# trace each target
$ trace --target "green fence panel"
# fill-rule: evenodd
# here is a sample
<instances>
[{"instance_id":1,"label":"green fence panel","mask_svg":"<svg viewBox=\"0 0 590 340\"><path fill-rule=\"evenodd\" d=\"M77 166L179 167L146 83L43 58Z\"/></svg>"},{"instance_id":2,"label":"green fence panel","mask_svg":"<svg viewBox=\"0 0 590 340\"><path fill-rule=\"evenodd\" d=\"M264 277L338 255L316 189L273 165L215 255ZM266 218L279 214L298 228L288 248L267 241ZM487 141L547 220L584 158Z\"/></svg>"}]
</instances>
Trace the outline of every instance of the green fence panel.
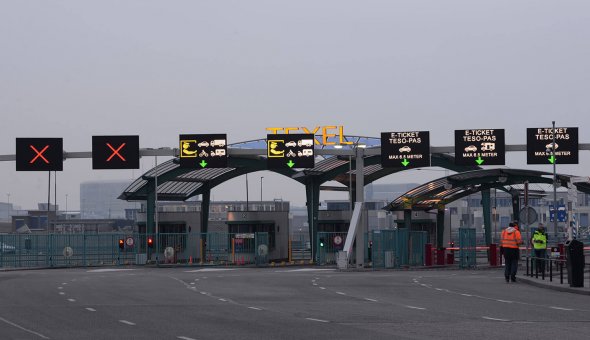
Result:
<instances>
[{"instance_id":1,"label":"green fence panel","mask_svg":"<svg viewBox=\"0 0 590 340\"><path fill-rule=\"evenodd\" d=\"M256 266L264 266L268 265L269 261L269 234L266 232L259 232L255 234L256 252Z\"/></svg>"},{"instance_id":2,"label":"green fence panel","mask_svg":"<svg viewBox=\"0 0 590 340\"><path fill-rule=\"evenodd\" d=\"M410 255L409 264L411 266L424 266L425 249L425 245L428 241L428 235L426 231L410 231L409 234L409 257Z\"/></svg>"},{"instance_id":3,"label":"green fence panel","mask_svg":"<svg viewBox=\"0 0 590 340\"><path fill-rule=\"evenodd\" d=\"M340 250L343 250L345 240L346 240L347 233L343 232L318 232L317 244L316 263L319 265L327 265L336 264L337 254Z\"/></svg>"},{"instance_id":4,"label":"green fence panel","mask_svg":"<svg viewBox=\"0 0 590 340\"><path fill-rule=\"evenodd\" d=\"M476 267L476 232L475 228L459 228L459 253L460 267L465 268Z\"/></svg>"}]
</instances>

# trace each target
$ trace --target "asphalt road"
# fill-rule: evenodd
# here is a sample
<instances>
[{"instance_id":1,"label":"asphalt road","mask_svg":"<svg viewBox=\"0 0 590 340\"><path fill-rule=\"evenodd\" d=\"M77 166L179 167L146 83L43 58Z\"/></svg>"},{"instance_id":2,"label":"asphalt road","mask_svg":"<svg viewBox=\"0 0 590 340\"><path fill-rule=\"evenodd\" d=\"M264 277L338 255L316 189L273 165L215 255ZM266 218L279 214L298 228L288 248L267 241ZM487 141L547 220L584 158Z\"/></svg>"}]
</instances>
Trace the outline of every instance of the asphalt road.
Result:
<instances>
[{"instance_id":1,"label":"asphalt road","mask_svg":"<svg viewBox=\"0 0 590 340\"><path fill-rule=\"evenodd\" d=\"M580 339L590 333L590 297L543 289L520 283L506 284L499 270L461 271L457 270L340 272L330 269L304 268L227 269L223 268L144 268L106 269L67 269L0 272L0 339L322 339L510 339L515 338L556 339Z\"/></svg>"}]
</instances>

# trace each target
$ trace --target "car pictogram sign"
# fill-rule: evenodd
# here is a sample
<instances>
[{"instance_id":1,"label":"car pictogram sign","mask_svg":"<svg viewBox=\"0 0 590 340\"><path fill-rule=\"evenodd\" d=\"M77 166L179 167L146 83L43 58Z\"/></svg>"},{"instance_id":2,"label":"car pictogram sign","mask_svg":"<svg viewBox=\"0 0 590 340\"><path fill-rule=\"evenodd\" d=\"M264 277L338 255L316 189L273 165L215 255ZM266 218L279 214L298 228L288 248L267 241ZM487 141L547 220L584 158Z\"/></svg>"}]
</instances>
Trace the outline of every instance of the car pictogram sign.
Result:
<instances>
[{"instance_id":1,"label":"car pictogram sign","mask_svg":"<svg viewBox=\"0 0 590 340\"><path fill-rule=\"evenodd\" d=\"M16 138L16 171L63 171L63 138Z\"/></svg>"},{"instance_id":2,"label":"car pictogram sign","mask_svg":"<svg viewBox=\"0 0 590 340\"><path fill-rule=\"evenodd\" d=\"M315 164L314 145L314 134L267 134L267 165L269 169L286 168L313 168Z\"/></svg>"},{"instance_id":3,"label":"car pictogram sign","mask_svg":"<svg viewBox=\"0 0 590 340\"><path fill-rule=\"evenodd\" d=\"M135 135L122 135L120 136L92 136L92 165L93 169L139 169L139 136Z\"/></svg>"},{"instance_id":4,"label":"car pictogram sign","mask_svg":"<svg viewBox=\"0 0 590 340\"><path fill-rule=\"evenodd\" d=\"M208 168L223 168L227 167L227 134L184 134L179 136L179 159L180 167L185 168L199 169Z\"/></svg>"}]
</instances>

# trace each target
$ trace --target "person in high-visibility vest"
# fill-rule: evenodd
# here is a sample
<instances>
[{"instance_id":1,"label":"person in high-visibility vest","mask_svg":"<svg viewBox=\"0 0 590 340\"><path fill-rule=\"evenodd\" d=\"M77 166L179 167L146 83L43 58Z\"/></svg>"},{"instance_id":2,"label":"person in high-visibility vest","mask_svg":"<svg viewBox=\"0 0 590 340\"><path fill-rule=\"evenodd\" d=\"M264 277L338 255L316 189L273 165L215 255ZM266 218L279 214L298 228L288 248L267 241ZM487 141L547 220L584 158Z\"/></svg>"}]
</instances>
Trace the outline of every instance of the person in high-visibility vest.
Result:
<instances>
[{"instance_id":1,"label":"person in high-visibility vest","mask_svg":"<svg viewBox=\"0 0 590 340\"><path fill-rule=\"evenodd\" d=\"M534 249L534 255L536 259L536 265L540 272L544 272L545 268L545 262L547 243L547 236L544 225L540 222L537 229L534 233L531 239L532 244Z\"/></svg>"},{"instance_id":2,"label":"person in high-visibility vest","mask_svg":"<svg viewBox=\"0 0 590 340\"><path fill-rule=\"evenodd\" d=\"M520 256L519 251L519 246L523 243L520 231L518 229L518 224L512 221L507 228L502 231L501 238L501 246L505 261L505 278L506 282L513 281L511 282L516 282L516 275L518 267L518 261Z\"/></svg>"}]
</instances>

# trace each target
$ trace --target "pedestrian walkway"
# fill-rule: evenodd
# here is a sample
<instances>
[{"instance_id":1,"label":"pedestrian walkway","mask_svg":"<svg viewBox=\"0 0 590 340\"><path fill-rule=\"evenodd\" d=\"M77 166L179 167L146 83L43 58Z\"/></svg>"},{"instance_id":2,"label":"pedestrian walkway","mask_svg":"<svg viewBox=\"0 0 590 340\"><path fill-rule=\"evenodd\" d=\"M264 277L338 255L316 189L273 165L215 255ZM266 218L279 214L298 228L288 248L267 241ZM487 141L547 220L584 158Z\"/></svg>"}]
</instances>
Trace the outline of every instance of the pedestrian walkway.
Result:
<instances>
[{"instance_id":1,"label":"pedestrian walkway","mask_svg":"<svg viewBox=\"0 0 590 340\"><path fill-rule=\"evenodd\" d=\"M590 295L590 272L584 272L584 287L570 287L570 284L568 284L567 273L564 269L563 276L563 285L561 282L559 272L556 276L554 272L553 280L551 282L548 275L546 275L544 281L539 274L539 278L526 276L526 270L524 273L519 270L520 273L517 276L517 281L539 287L559 291L572 293L586 295Z\"/></svg>"}]
</instances>

